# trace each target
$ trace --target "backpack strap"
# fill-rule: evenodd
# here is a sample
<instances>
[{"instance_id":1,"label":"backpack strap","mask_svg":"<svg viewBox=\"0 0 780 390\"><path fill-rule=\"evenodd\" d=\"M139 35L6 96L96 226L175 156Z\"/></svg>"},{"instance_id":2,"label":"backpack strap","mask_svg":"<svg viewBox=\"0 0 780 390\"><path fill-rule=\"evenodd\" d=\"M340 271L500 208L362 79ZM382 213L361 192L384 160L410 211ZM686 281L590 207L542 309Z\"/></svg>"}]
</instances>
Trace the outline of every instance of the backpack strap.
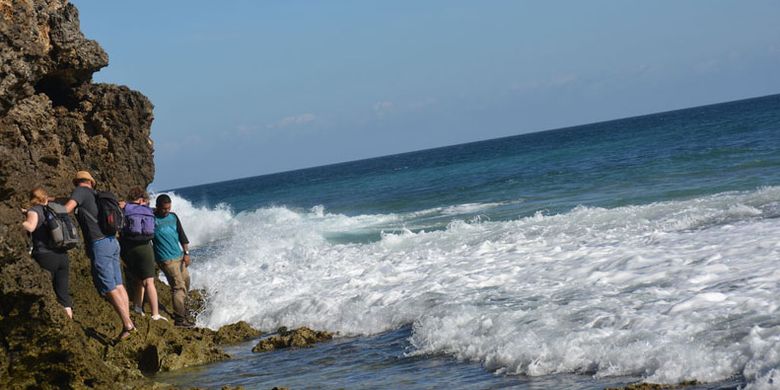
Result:
<instances>
[{"instance_id":1,"label":"backpack strap","mask_svg":"<svg viewBox=\"0 0 780 390\"><path fill-rule=\"evenodd\" d=\"M97 216L93 215L87 211L87 210L80 207L75 208L75 214L78 215L82 214L94 223L99 224L97 217ZM96 190L92 189L91 190L91 191L95 199L95 203L97 207L97 196L98 194Z\"/></svg>"},{"instance_id":2,"label":"backpack strap","mask_svg":"<svg viewBox=\"0 0 780 390\"><path fill-rule=\"evenodd\" d=\"M98 221L97 217L93 215L86 210L85 209L77 208L77 214L82 214L83 212L83 215L93 222L97 224L99 222Z\"/></svg>"}]
</instances>

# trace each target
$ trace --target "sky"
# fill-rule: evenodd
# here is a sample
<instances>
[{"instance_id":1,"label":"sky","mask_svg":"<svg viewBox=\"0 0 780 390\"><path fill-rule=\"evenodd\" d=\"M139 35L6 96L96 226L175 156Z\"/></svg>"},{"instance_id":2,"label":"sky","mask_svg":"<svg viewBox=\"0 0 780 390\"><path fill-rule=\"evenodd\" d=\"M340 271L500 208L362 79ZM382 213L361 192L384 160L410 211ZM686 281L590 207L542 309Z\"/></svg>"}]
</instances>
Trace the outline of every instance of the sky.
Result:
<instances>
[{"instance_id":1,"label":"sky","mask_svg":"<svg viewBox=\"0 0 780 390\"><path fill-rule=\"evenodd\" d=\"M631 1L627 0L557 1L362 0L348 1L249 0L219 1L138 1L72 0L79 10L82 30L88 38L97 40L109 55L110 65L94 75L94 81L126 85L147 95L156 107L152 135L155 145L156 174L152 189L163 190L602 121L676 109L780 93L780 2L772 0Z\"/></svg>"}]
</instances>

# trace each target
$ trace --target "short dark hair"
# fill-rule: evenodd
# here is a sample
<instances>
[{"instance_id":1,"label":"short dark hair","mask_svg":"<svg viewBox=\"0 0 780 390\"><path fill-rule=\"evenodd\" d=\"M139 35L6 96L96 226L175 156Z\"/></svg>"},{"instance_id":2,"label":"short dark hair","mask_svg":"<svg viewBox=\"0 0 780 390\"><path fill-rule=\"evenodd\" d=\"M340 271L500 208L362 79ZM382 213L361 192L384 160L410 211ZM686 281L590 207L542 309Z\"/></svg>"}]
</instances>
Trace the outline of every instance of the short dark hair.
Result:
<instances>
[{"instance_id":1,"label":"short dark hair","mask_svg":"<svg viewBox=\"0 0 780 390\"><path fill-rule=\"evenodd\" d=\"M169 204L172 202L170 197L166 194L160 194L156 199L156 205L157 207L161 207L162 205Z\"/></svg>"}]
</instances>

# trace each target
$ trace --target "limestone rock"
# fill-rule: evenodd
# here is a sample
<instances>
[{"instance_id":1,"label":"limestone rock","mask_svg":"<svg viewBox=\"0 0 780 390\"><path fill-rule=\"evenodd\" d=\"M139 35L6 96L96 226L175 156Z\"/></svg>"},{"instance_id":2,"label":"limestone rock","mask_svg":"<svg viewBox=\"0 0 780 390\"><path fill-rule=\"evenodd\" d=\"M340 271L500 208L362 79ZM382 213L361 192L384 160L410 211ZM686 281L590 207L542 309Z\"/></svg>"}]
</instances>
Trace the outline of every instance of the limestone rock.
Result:
<instances>
[{"instance_id":1,"label":"limestone rock","mask_svg":"<svg viewBox=\"0 0 780 390\"><path fill-rule=\"evenodd\" d=\"M293 347L301 348L306 347L310 347L312 344L333 339L333 333L312 330L306 327L302 327L289 332L284 328L280 328L279 334L259 341L257 345L253 348L252 352L266 352L278 349Z\"/></svg>"},{"instance_id":2,"label":"limestone rock","mask_svg":"<svg viewBox=\"0 0 780 390\"><path fill-rule=\"evenodd\" d=\"M259 337L262 333L260 331L253 328L247 323L243 321L239 321L239 322L221 327L217 332L215 336L215 342L218 344L233 344Z\"/></svg>"},{"instance_id":3,"label":"limestone rock","mask_svg":"<svg viewBox=\"0 0 780 390\"><path fill-rule=\"evenodd\" d=\"M27 255L27 238L20 226L22 219L19 209L26 206L28 190L41 184L54 196L68 196L72 189L71 179L77 170L89 170L98 182L98 188L113 191L122 198L131 186L147 186L154 177L153 150L150 133L154 107L145 96L124 86L91 83L92 74L108 64L108 56L96 42L85 38L80 31L77 8L65 0L0 0L0 388L130 388L149 385L142 373L174 369L226 358L215 346L213 331L197 329L181 330L167 323L134 316L138 331L129 339L115 344L121 324L110 306L92 285L89 262L81 247L70 251L70 288L74 303L74 321L69 320L55 299L48 274Z\"/></svg>"},{"instance_id":4,"label":"limestone rock","mask_svg":"<svg viewBox=\"0 0 780 390\"><path fill-rule=\"evenodd\" d=\"M212 331L205 329L176 329L171 322L151 320L147 317L141 320L136 320L137 331L126 339L119 342L107 352L107 358L119 363L125 368L132 371L136 369L143 373L153 373L178 369L193 365L209 363L230 357L215 347Z\"/></svg>"},{"instance_id":5,"label":"limestone rock","mask_svg":"<svg viewBox=\"0 0 780 390\"><path fill-rule=\"evenodd\" d=\"M695 380L688 381L683 381L676 385L672 384L639 383L630 384L624 387L618 388L607 388L604 390L658 390L679 389L683 389L687 387L692 386L700 385L701 383Z\"/></svg>"}]
</instances>

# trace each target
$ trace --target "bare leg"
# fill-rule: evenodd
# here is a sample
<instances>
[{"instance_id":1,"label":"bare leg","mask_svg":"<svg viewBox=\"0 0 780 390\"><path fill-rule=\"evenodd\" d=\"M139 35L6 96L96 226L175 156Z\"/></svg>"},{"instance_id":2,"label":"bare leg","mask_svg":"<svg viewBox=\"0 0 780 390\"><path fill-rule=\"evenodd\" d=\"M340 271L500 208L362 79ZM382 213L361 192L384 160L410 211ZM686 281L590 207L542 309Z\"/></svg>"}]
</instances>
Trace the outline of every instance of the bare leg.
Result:
<instances>
[{"instance_id":1,"label":"bare leg","mask_svg":"<svg viewBox=\"0 0 780 390\"><path fill-rule=\"evenodd\" d=\"M144 285L146 284L145 281L140 281L140 280L136 282L136 287L134 296L133 303L135 307L140 307L143 312L144 302L144 294L145 290ZM153 313L154 315L154 308Z\"/></svg>"},{"instance_id":2,"label":"bare leg","mask_svg":"<svg viewBox=\"0 0 780 390\"><path fill-rule=\"evenodd\" d=\"M153 316L159 315L158 299L155 285L154 284L154 278L146 278L143 282L146 292L151 308L151 312Z\"/></svg>"},{"instance_id":3,"label":"bare leg","mask_svg":"<svg viewBox=\"0 0 780 390\"><path fill-rule=\"evenodd\" d=\"M116 288L120 293L124 304L128 309L128 314L129 312L130 303L129 301L129 297L125 288L123 284L118 284Z\"/></svg>"},{"instance_id":4,"label":"bare leg","mask_svg":"<svg viewBox=\"0 0 780 390\"><path fill-rule=\"evenodd\" d=\"M126 291L122 285L118 285L114 290L109 291L106 295L109 301L112 305L119 316L123 324L125 330L133 329L134 325L129 314L129 302Z\"/></svg>"}]
</instances>

